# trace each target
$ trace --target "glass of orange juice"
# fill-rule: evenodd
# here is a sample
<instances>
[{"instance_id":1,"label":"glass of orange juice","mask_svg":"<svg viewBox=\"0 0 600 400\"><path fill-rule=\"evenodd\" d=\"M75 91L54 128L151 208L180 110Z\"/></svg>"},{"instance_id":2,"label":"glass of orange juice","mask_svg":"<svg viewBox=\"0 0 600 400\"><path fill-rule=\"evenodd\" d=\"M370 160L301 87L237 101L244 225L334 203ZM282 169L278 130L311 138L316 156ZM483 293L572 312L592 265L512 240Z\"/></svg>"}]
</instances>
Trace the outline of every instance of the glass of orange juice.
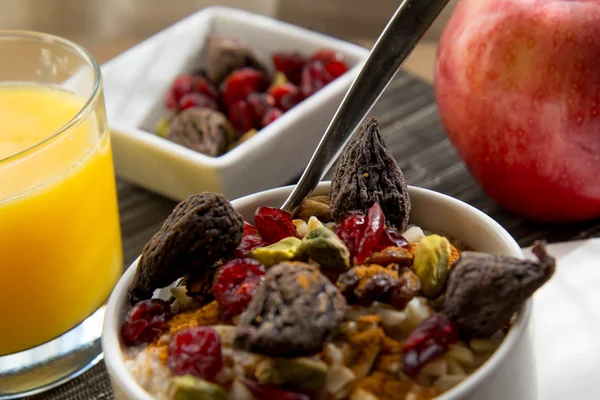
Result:
<instances>
[{"instance_id":1,"label":"glass of orange juice","mask_svg":"<svg viewBox=\"0 0 600 400\"><path fill-rule=\"evenodd\" d=\"M100 338L104 302L121 274L123 265L116 190L109 133L107 127L100 69L90 54L79 46L61 38L39 33L15 31L0 31L0 172L0 399L17 398L53 387L77 375L96 363L101 357Z\"/></svg>"}]
</instances>

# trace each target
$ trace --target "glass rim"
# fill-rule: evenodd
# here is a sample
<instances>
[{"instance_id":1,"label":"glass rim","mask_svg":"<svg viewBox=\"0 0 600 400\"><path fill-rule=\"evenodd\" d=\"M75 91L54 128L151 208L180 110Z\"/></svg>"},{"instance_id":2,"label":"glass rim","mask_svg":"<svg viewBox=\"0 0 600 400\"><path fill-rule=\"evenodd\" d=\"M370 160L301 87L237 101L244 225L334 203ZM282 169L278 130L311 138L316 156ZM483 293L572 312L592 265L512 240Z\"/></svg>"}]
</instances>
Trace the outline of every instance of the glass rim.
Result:
<instances>
[{"instance_id":1,"label":"glass rim","mask_svg":"<svg viewBox=\"0 0 600 400\"><path fill-rule=\"evenodd\" d=\"M43 43L47 43L61 46L72 50L83 59L90 64L93 70L94 77L94 81L91 93L87 96L83 105L75 115L59 128L52 132L38 142L24 149L4 158L0 158L0 164L7 162L35 149L40 147L69 130L91 113L98 100L101 86L101 72L98 64L90 52L82 46L70 40L54 35L41 32L24 30L4 30L0 29L0 42L8 40L31 40Z\"/></svg>"}]
</instances>

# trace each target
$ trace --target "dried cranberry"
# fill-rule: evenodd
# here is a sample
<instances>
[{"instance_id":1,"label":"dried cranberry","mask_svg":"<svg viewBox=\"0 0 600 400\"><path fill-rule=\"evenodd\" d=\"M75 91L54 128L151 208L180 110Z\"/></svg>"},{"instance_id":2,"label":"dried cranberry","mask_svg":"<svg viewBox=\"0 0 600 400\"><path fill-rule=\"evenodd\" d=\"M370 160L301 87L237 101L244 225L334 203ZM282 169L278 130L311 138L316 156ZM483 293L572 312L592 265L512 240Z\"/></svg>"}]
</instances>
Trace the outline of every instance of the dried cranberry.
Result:
<instances>
[{"instance_id":1,"label":"dried cranberry","mask_svg":"<svg viewBox=\"0 0 600 400\"><path fill-rule=\"evenodd\" d=\"M199 326L185 329L176 333L172 338L169 344L167 363L173 375L185 375L190 374L199 378L214 382L217 375L221 370L223 365L222 360L220 337L214 329L209 327Z\"/></svg>"},{"instance_id":2,"label":"dried cranberry","mask_svg":"<svg viewBox=\"0 0 600 400\"><path fill-rule=\"evenodd\" d=\"M266 93L252 93L247 97L247 102L249 105L253 115L255 121L262 121L263 117L269 108L273 107L276 104L272 96Z\"/></svg>"},{"instance_id":3,"label":"dried cranberry","mask_svg":"<svg viewBox=\"0 0 600 400\"><path fill-rule=\"evenodd\" d=\"M247 99L250 94L256 92L263 92L269 87L269 82L261 72L252 68L246 67L237 70L230 74L224 81L222 90L223 94L223 103L228 108L236 102Z\"/></svg>"},{"instance_id":4,"label":"dried cranberry","mask_svg":"<svg viewBox=\"0 0 600 400\"><path fill-rule=\"evenodd\" d=\"M338 77L347 72L348 68L347 64L344 60L343 54L332 50L325 49L316 52L310 59L311 62L318 61L322 62L324 66L326 72L330 75L332 80Z\"/></svg>"},{"instance_id":5,"label":"dried cranberry","mask_svg":"<svg viewBox=\"0 0 600 400\"><path fill-rule=\"evenodd\" d=\"M172 110L176 109L182 97L187 94L193 92L193 77L190 75L181 75L174 80L167 94L166 107Z\"/></svg>"},{"instance_id":6,"label":"dried cranberry","mask_svg":"<svg viewBox=\"0 0 600 400\"><path fill-rule=\"evenodd\" d=\"M251 129L255 128L255 122L253 116L252 111L249 105L246 101L239 101L230 105L228 112L228 118L235 130L236 134L238 138L245 133Z\"/></svg>"},{"instance_id":7,"label":"dried cranberry","mask_svg":"<svg viewBox=\"0 0 600 400\"><path fill-rule=\"evenodd\" d=\"M326 65L333 62L343 62L344 58L343 54L337 51L332 50L328 49L320 49L311 56L310 61L319 61Z\"/></svg>"},{"instance_id":8,"label":"dried cranberry","mask_svg":"<svg viewBox=\"0 0 600 400\"><path fill-rule=\"evenodd\" d=\"M448 349L450 344L456 343L459 338L455 323L441 313L435 313L426 319L408 336L403 345L403 356L404 372L412 378L416 378L424 365L445 353Z\"/></svg>"},{"instance_id":9,"label":"dried cranberry","mask_svg":"<svg viewBox=\"0 0 600 400\"><path fill-rule=\"evenodd\" d=\"M380 238L379 243L374 247L374 251L381 251L388 247L406 247L408 244L407 240L395 229L391 227L384 228L384 230Z\"/></svg>"},{"instance_id":10,"label":"dried cranberry","mask_svg":"<svg viewBox=\"0 0 600 400\"><path fill-rule=\"evenodd\" d=\"M325 69L325 65L320 61L312 61L305 66L302 72L300 88L303 96L306 98L317 92L333 80L330 74Z\"/></svg>"},{"instance_id":11,"label":"dried cranberry","mask_svg":"<svg viewBox=\"0 0 600 400\"><path fill-rule=\"evenodd\" d=\"M369 208L367 216L367 222L357 247L356 254L357 260L360 264L369 257L379 242L383 232L385 223L385 216L380 205L376 202Z\"/></svg>"},{"instance_id":12,"label":"dried cranberry","mask_svg":"<svg viewBox=\"0 0 600 400\"><path fill-rule=\"evenodd\" d=\"M251 235L259 235L258 228L257 230L256 226L244 221L244 236Z\"/></svg>"},{"instance_id":13,"label":"dried cranberry","mask_svg":"<svg viewBox=\"0 0 600 400\"><path fill-rule=\"evenodd\" d=\"M166 96L165 103L165 107L170 110L176 110L178 107L178 103L175 99L173 94L169 91Z\"/></svg>"},{"instance_id":14,"label":"dried cranberry","mask_svg":"<svg viewBox=\"0 0 600 400\"><path fill-rule=\"evenodd\" d=\"M268 110L267 111L263 117L263 118L261 122L261 127L265 127L283 115L283 111L277 108L273 107Z\"/></svg>"},{"instance_id":15,"label":"dried cranberry","mask_svg":"<svg viewBox=\"0 0 600 400\"><path fill-rule=\"evenodd\" d=\"M269 88L269 94L273 97L276 107L284 111L288 111L303 100L302 94L296 85L289 84L282 84Z\"/></svg>"},{"instance_id":16,"label":"dried cranberry","mask_svg":"<svg viewBox=\"0 0 600 400\"><path fill-rule=\"evenodd\" d=\"M307 61L300 53L296 52L290 53L277 53L272 56L273 62L276 70L282 72L290 82L296 85L300 85L302 71Z\"/></svg>"},{"instance_id":17,"label":"dried cranberry","mask_svg":"<svg viewBox=\"0 0 600 400\"><path fill-rule=\"evenodd\" d=\"M348 67L346 63L338 61L336 61L325 65L325 69L333 79L335 79L342 75L346 72L348 71Z\"/></svg>"},{"instance_id":18,"label":"dried cranberry","mask_svg":"<svg viewBox=\"0 0 600 400\"><path fill-rule=\"evenodd\" d=\"M121 334L123 339L126 344L131 345L153 342L166 328L166 321L172 316L169 304L163 300L157 299L151 299L136 303L127 314L124 322L121 328Z\"/></svg>"},{"instance_id":19,"label":"dried cranberry","mask_svg":"<svg viewBox=\"0 0 600 400\"><path fill-rule=\"evenodd\" d=\"M258 235L248 235L243 237L241 242L236 249L233 254L233 258L244 258L248 256L252 250L258 247L262 247L266 245L266 242Z\"/></svg>"},{"instance_id":20,"label":"dried cranberry","mask_svg":"<svg viewBox=\"0 0 600 400\"><path fill-rule=\"evenodd\" d=\"M219 97L218 91L214 85L204 76L197 75L193 77L193 82L192 84L194 92L207 96L211 98L216 101Z\"/></svg>"},{"instance_id":21,"label":"dried cranberry","mask_svg":"<svg viewBox=\"0 0 600 400\"><path fill-rule=\"evenodd\" d=\"M179 109L183 110L186 109L195 107L200 108L206 108L210 109L217 110L217 104L214 99L199 93L189 93L184 95L179 102Z\"/></svg>"},{"instance_id":22,"label":"dried cranberry","mask_svg":"<svg viewBox=\"0 0 600 400\"><path fill-rule=\"evenodd\" d=\"M362 213L357 211L350 213L340 221L336 227L336 233L344 242L358 263L364 262L373 252L378 251L390 246L394 246L401 247L402 243L406 244L401 235L394 233L392 228L384 229L385 223L385 216L381 207L378 203L374 203L368 211L368 216Z\"/></svg>"},{"instance_id":23,"label":"dried cranberry","mask_svg":"<svg viewBox=\"0 0 600 400\"><path fill-rule=\"evenodd\" d=\"M241 242L236 249L233 254L233 258L243 258L247 257L252 249L266 245L265 241L262 238L258 232L257 228L253 225L246 222L244 222L244 235Z\"/></svg>"},{"instance_id":24,"label":"dried cranberry","mask_svg":"<svg viewBox=\"0 0 600 400\"><path fill-rule=\"evenodd\" d=\"M354 256L356 253L360 239L365 228L366 219L366 215L360 212L351 212L339 222L336 227L336 234L340 237L347 247L352 255Z\"/></svg>"},{"instance_id":25,"label":"dried cranberry","mask_svg":"<svg viewBox=\"0 0 600 400\"><path fill-rule=\"evenodd\" d=\"M281 400L311 400L310 396L306 395L306 394L283 390L279 387L273 385L261 384L255 381L245 378L240 378L240 381L252 392L253 396L260 400L274 399Z\"/></svg>"},{"instance_id":26,"label":"dried cranberry","mask_svg":"<svg viewBox=\"0 0 600 400\"><path fill-rule=\"evenodd\" d=\"M288 237L295 237L299 238L296 228L292 221L292 216L287 212L277 208L263 206L258 208L255 214L255 223L261 236L269 245Z\"/></svg>"},{"instance_id":27,"label":"dried cranberry","mask_svg":"<svg viewBox=\"0 0 600 400\"><path fill-rule=\"evenodd\" d=\"M215 298L227 311L230 315L237 315L243 312L247 305L251 301L257 287L262 281L265 274L265 269L261 264L252 259L245 258L243 259L234 259L226 263L218 269L213 285L212 290Z\"/></svg>"}]
</instances>

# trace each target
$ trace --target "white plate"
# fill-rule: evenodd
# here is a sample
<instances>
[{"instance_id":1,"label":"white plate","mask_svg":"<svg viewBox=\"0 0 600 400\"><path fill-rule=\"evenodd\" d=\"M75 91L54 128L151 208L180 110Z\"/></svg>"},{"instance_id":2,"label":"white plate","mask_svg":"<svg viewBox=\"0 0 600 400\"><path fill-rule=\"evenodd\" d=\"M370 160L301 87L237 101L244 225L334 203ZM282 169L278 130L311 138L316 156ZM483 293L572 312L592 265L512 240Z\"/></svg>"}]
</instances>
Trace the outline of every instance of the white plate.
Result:
<instances>
[{"instance_id":1,"label":"white plate","mask_svg":"<svg viewBox=\"0 0 600 400\"><path fill-rule=\"evenodd\" d=\"M253 13L225 7L208 7L182 20L122 54L101 67L103 76L109 125L111 130L116 172L126 180L177 201L203 190L219 192L231 199L287 183L302 172L362 63L368 54L366 49L352 44ZM272 52L297 50L307 55L320 48L331 48L342 52L352 69L263 129L254 137L221 157L209 157L168 141L152 133L158 119L165 115L164 103L165 93L177 75L191 70L201 51L206 35L211 32L244 38L269 65Z\"/></svg>"},{"instance_id":2,"label":"white plate","mask_svg":"<svg viewBox=\"0 0 600 400\"><path fill-rule=\"evenodd\" d=\"M535 354L538 373L538 391L540 400L561 400L570 399L587 400L600 400L600 239L588 240L548 245L548 252L557 258L557 272L551 280L534 295L533 325ZM532 255L527 248L525 254Z\"/></svg>"}]
</instances>

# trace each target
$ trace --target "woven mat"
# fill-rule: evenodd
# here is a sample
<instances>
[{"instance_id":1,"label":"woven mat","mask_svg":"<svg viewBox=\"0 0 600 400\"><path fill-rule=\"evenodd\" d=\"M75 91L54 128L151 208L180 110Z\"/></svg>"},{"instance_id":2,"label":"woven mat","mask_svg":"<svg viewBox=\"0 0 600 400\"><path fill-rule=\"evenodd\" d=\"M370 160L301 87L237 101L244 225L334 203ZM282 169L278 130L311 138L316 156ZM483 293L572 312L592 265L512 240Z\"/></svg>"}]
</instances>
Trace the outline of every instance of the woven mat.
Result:
<instances>
[{"instance_id":1,"label":"woven mat","mask_svg":"<svg viewBox=\"0 0 600 400\"><path fill-rule=\"evenodd\" d=\"M551 242L565 241L600 236L600 220L576 224L559 226L533 223L508 212L497 205L477 186L466 170L446 137L438 115L431 86L405 73L400 73L381 98L371 114L379 119L382 133L389 148L400 163L409 184L435 190L460 199L483 211L502 225L514 236L522 247L529 246L535 239L544 238ZM172 210L175 203L124 182L118 179L119 199L125 263L129 265L139 255L142 248ZM78 400L113 399L104 363L100 363L78 378L60 387L29 399Z\"/></svg>"}]
</instances>

